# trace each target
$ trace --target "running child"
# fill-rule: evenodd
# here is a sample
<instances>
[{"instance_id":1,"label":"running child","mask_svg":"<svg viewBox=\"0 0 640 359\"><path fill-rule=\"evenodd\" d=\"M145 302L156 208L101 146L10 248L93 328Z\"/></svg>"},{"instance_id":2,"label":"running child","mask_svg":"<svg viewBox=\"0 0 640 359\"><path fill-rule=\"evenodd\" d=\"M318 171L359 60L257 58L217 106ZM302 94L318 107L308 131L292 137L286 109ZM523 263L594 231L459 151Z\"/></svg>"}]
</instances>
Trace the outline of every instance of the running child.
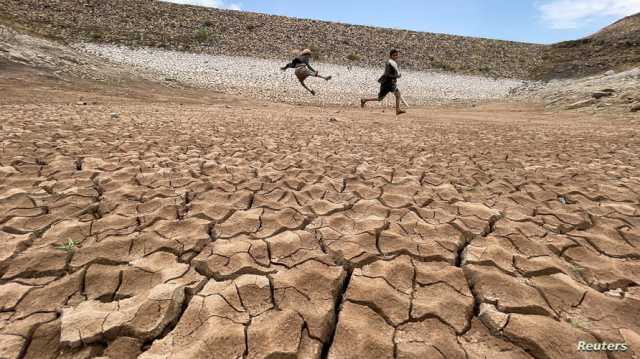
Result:
<instances>
[{"instance_id":1,"label":"running child","mask_svg":"<svg viewBox=\"0 0 640 359\"><path fill-rule=\"evenodd\" d=\"M397 79L401 77L397 61L399 57L399 51L394 49L390 51L390 57L386 64L384 74L380 77L378 81L380 84L380 90L377 98L369 98L361 99L361 107L364 108L366 103L372 101L381 101L390 93L394 93L396 100L396 114L399 115L406 113L406 112L400 109L400 102L402 98L400 91L397 87Z\"/></svg>"}]
</instances>

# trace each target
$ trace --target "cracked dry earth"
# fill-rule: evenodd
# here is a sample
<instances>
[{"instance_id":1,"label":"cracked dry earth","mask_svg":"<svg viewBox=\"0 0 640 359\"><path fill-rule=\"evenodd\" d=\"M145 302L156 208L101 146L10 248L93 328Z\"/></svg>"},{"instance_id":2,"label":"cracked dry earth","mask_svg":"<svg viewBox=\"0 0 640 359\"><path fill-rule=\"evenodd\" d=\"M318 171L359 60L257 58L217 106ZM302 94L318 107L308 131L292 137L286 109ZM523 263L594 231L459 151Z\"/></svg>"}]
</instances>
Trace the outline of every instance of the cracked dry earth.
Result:
<instances>
[{"instance_id":1,"label":"cracked dry earth","mask_svg":"<svg viewBox=\"0 0 640 359\"><path fill-rule=\"evenodd\" d=\"M400 120L378 110L301 107L261 103L234 106L120 100L121 117L111 120L109 105L74 106L58 102L0 106L0 358L294 358L636 358L640 353L640 188L638 128L624 121L541 113L536 110L493 106L471 109L416 109ZM576 346L579 341L626 343L631 347L627 353L579 353Z\"/></svg>"}]
</instances>

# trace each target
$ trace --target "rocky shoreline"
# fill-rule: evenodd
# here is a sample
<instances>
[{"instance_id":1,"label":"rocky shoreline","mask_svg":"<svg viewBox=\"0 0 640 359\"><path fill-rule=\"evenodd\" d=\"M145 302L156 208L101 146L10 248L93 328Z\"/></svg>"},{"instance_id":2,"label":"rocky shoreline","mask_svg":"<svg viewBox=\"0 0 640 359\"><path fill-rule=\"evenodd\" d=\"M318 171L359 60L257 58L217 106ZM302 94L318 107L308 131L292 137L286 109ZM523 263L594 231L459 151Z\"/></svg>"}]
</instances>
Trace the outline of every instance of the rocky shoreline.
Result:
<instances>
[{"instance_id":1,"label":"rocky shoreline","mask_svg":"<svg viewBox=\"0 0 640 359\"><path fill-rule=\"evenodd\" d=\"M171 4L152 0L116 1L85 0L80 7L78 1L66 0L47 2L36 0L3 0L0 9L0 20L5 19L33 32L70 43L85 42L105 43L138 47L151 47L190 52L232 56L244 56L268 59L280 58L304 47L313 48L321 60L334 64L360 66L377 66L380 58L386 56L390 48L399 48L405 55L405 67L417 70L444 70L458 73L506 78L528 78L533 69L541 64L542 45L401 30L370 27L244 12Z\"/></svg>"},{"instance_id":2,"label":"rocky shoreline","mask_svg":"<svg viewBox=\"0 0 640 359\"><path fill-rule=\"evenodd\" d=\"M218 56L148 48L133 49L121 46L101 45L88 43L75 45L76 49L116 64L129 66L142 72L150 74L158 81L183 83L192 86L211 89L227 93L232 93L279 102L316 104L347 105L359 104L359 98L366 96L371 97L377 94L379 85L376 80L382 72L384 59L379 59L380 63L377 67L348 66L323 63L313 63L314 68L326 75L332 75L333 79L327 82L323 80L311 78L307 80L308 85L317 91L317 96L312 96L302 89L292 71L282 72L279 68L289 59L271 60L246 57ZM448 103L458 101L482 101L500 99L506 97L512 89L526 83L519 80L500 79L443 72L409 70L404 72L399 85L407 100L412 104ZM394 99L389 95L388 104Z\"/></svg>"}]
</instances>

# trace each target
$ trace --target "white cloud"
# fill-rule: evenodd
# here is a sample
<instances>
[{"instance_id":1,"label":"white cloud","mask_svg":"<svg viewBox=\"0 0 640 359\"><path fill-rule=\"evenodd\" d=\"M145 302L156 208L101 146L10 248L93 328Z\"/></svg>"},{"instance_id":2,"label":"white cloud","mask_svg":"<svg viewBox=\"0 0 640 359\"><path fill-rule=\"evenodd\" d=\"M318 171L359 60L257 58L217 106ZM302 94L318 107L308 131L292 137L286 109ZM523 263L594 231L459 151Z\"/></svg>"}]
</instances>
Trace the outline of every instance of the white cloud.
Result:
<instances>
[{"instance_id":1,"label":"white cloud","mask_svg":"<svg viewBox=\"0 0 640 359\"><path fill-rule=\"evenodd\" d=\"M234 3L228 3L223 0L164 0L165 2L169 2L181 4L195 5L200 6L208 7L225 9L234 10L241 10L241 5Z\"/></svg>"},{"instance_id":2,"label":"white cloud","mask_svg":"<svg viewBox=\"0 0 640 359\"><path fill-rule=\"evenodd\" d=\"M544 22L554 29L574 29L579 28L595 20L614 17L619 18L640 12L640 0L547 0L537 2L537 7Z\"/></svg>"}]
</instances>

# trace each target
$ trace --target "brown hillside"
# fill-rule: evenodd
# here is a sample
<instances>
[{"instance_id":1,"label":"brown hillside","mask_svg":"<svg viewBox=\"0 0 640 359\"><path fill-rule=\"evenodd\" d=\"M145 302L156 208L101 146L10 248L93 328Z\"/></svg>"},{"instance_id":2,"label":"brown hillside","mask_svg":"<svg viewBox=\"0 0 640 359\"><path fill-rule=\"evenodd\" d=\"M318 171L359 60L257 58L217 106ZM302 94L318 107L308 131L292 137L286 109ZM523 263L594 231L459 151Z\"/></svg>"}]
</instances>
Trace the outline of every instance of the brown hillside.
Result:
<instances>
[{"instance_id":1,"label":"brown hillside","mask_svg":"<svg viewBox=\"0 0 640 359\"><path fill-rule=\"evenodd\" d=\"M541 45L400 30L386 29L251 13L172 4L150 0L63 0L51 1L29 0L0 0L0 16L11 22L20 24L37 33L70 42L89 41L113 43L137 46L149 46L216 54L253 56L265 58L288 58L292 50L304 47L315 48L324 60L336 63L366 65L378 65L393 46L404 51L403 62L407 67L417 69L440 69L472 74L482 74L500 77L526 78L532 70L540 65Z\"/></svg>"},{"instance_id":2,"label":"brown hillside","mask_svg":"<svg viewBox=\"0 0 640 359\"><path fill-rule=\"evenodd\" d=\"M542 66L534 72L534 77L547 79L552 78L580 77L600 73L611 69L620 70L640 65L640 13L622 19L591 36L578 40L562 42L548 47L544 50Z\"/></svg>"},{"instance_id":3,"label":"brown hillside","mask_svg":"<svg viewBox=\"0 0 640 359\"><path fill-rule=\"evenodd\" d=\"M38 0L0 0L0 21L7 22L28 31L67 42L91 41L136 46L147 46L203 53L285 59L298 48L311 47L325 62L360 65L378 65L391 47L403 50L403 64L408 68L420 70L437 69L469 74L488 75L497 77L542 79L580 77L600 73L611 69L620 70L640 65L640 14L627 17L586 38L554 44L550 46L477 38L362 26L245 12L232 11L167 3L154 0L59 0L46 2Z\"/></svg>"}]
</instances>

